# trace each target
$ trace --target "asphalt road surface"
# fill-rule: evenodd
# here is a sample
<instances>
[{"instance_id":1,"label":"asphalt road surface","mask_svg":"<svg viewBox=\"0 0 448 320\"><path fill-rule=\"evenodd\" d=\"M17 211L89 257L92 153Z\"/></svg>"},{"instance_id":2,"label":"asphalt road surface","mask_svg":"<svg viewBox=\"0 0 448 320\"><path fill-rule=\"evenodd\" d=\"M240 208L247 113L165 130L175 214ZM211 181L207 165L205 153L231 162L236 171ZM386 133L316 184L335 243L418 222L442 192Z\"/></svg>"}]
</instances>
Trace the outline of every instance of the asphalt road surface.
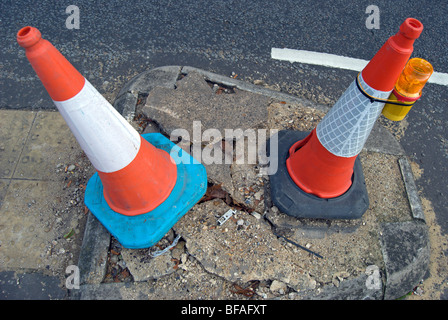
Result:
<instances>
[{"instance_id":1,"label":"asphalt road surface","mask_svg":"<svg viewBox=\"0 0 448 320\"><path fill-rule=\"evenodd\" d=\"M237 79L248 81L261 79L281 90L332 106L354 78L356 72L275 60L271 58L271 48L287 48L330 53L350 57L370 60L386 40L397 32L400 25L407 17L417 18L424 24L424 31L414 46L414 56L425 58L433 64L435 71L448 73L447 58L448 2L444 0L396 1L358 1L353 0L319 1L311 0L205 1L193 0L181 1L149 0L119 1L15 1L1 0L0 5L0 28L2 44L0 48L0 108L29 109L54 109L54 106L25 57L23 50L16 44L16 33L22 27L30 25L38 28L100 92L112 99L121 87L133 76L145 70L164 65L180 65L193 66L225 75L237 74ZM431 203L443 234L448 235L448 209L446 204L448 173L448 116L446 111L448 86L427 84L422 97L413 108L405 121L395 123L382 119L383 123L394 131L409 157L423 174L416 182L422 196ZM379 29L367 29L366 24L366 7L373 4L378 6L380 18ZM65 11L70 4L79 7L79 29L67 29L66 21L72 14Z\"/></svg>"}]
</instances>

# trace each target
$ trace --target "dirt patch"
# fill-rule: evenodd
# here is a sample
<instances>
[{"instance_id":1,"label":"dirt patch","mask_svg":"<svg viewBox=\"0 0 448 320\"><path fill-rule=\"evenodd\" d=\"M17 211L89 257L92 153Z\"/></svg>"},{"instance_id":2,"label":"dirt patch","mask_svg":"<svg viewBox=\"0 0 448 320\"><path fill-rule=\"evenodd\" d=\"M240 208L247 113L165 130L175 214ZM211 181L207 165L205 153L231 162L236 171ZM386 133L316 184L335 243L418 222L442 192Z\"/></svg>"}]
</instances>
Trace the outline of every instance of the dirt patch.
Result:
<instances>
[{"instance_id":1,"label":"dirt patch","mask_svg":"<svg viewBox=\"0 0 448 320\"><path fill-rule=\"evenodd\" d=\"M448 251L448 237L442 234L440 225L438 225L433 207L431 201L420 195L427 225L428 225L430 246L431 248L429 277L413 290L406 298L410 300L440 300L442 293L448 289L448 259L447 255ZM423 172L419 165L414 162L411 162L411 166L414 176L418 179L422 176Z\"/></svg>"}]
</instances>

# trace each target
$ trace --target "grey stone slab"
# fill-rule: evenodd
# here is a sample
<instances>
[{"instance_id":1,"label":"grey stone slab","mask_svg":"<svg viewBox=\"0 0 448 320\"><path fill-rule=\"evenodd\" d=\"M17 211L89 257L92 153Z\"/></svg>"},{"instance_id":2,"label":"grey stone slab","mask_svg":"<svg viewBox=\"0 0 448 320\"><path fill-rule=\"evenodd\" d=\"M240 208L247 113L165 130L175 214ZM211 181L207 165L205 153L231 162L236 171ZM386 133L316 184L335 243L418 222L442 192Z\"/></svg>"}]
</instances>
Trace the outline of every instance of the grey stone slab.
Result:
<instances>
[{"instance_id":1,"label":"grey stone slab","mask_svg":"<svg viewBox=\"0 0 448 320\"><path fill-rule=\"evenodd\" d=\"M17 273L13 271L4 271L0 273L0 300L59 300L64 299L67 295L67 291L60 286L60 279L56 276L45 275L39 272L27 273Z\"/></svg>"},{"instance_id":2,"label":"grey stone slab","mask_svg":"<svg viewBox=\"0 0 448 320\"><path fill-rule=\"evenodd\" d=\"M80 286L80 291L77 295L77 299L82 300L122 300L123 298L120 290L126 287L131 285L127 283L108 283L106 284L85 284Z\"/></svg>"},{"instance_id":3,"label":"grey stone slab","mask_svg":"<svg viewBox=\"0 0 448 320\"><path fill-rule=\"evenodd\" d=\"M396 299L410 292L419 282L425 278L429 267L430 249L428 239L428 230L427 225L417 220L413 221L392 223L383 224L380 234L381 249L383 254L386 272L385 299Z\"/></svg>"},{"instance_id":4,"label":"grey stone slab","mask_svg":"<svg viewBox=\"0 0 448 320\"><path fill-rule=\"evenodd\" d=\"M178 79L181 68L180 66L166 66L148 70L139 74L133 78L122 88L117 96L117 100L122 95L128 92L132 93L136 93L147 94L156 87L175 88L176 80Z\"/></svg>"},{"instance_id":5,"label":"grey stone slab","mask_svg":"<svg viewBox=\"0 0 448 320\"><path fill-rule=\"evenodd\" d=\"M47 112L39 111L36 116L31 129L30 128L29 136L24 146L14 173L13 178L20 179L58 180L60 175L55 170L58 164L73 164L82 152L82 151L77 141L59 112Z\"/></svg>"},{"instance_id":6,"label":"grey stone slab","mask_svg":"<svg viewBox=\"0 0 448 320\"><path fill-rule=\"evenodd\" d=\"M34 120L36 116L36 112L28 112L13 110L1 110L0 119L0 178L11 178L16 167L30 131Z\"/></svg>"},{"instance_id":7,"label":"grey stone slab","mask_svg":"<svg viewBox=\"0 0 448 320\"><path fill-rule=\"evenodd\" d=\"M398 160L406 190L407 195L411 209L412 214L415 219L420 219L425 221L425 217L421 202L410 165L406 158L401 158Z\"/></svg>"},{"instance_id":8,"label":"grey stone slab","mask_svg":"<svg viewBox=\"0 0 448 320\"><path fill-rule=\"evenodd\" d=\"M84 215L79 207L71 205L61 199L73 199L73 189L64 189L66 183L59 181L11 180L2 204L0 211L0 269L5 270L32 269L37 270L43 270L49 273L64 272L67 265L73 264L80 244L80 238L79 234L82 230ZM72 230L73 236L67 239L63 236Z\"/></svg>"},{"instance_id":9,"label":"grey stone slab","mask_svg":"<svg viewBox=\"0 0 448 320\"><path fill-rule=\"evenodd\" d=\"M106 273L107 257L111 239L110 234L102 224L89 212L84 235L81 251L78 263L80 270L80 284L98 284L102 282Z\"/></svg>"},{"instance_id":10,"label":"grey stone slab","mask_svg":"<svg viewBox=\"0 0 448 320\"><path fill-rule=\"evenodd\" d=\"M364 150L377 152L386 154L399 155L405 155L405 152L403 148L400 144L390 132L383 126L380 123L376 122L372 129L372 130L364 146Z\"/></svg>"}]
</instances>

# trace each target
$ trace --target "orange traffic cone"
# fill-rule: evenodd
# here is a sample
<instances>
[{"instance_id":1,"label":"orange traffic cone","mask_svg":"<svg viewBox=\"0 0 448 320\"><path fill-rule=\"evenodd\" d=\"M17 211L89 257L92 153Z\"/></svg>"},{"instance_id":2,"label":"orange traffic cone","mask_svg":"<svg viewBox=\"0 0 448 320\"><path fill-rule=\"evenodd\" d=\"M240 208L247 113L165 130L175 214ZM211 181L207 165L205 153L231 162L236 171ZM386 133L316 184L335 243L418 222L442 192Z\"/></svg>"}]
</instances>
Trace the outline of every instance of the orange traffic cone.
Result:
<instances>
[{"instance_id":1,"label":"orange traffic cone","mask_svg":"<svg viewBox=\"0 0 448 320\"><path fill-rule=\"evenodd\" d=\"M94 167L101 181L95 188L101 191L107 211L93 209L98 202L87 203L91 193L86 190L86 203L94 214L118 239L123 238L128 247L145 247L150 246L172 227L173 221L166 216L171 214L179 218L179 211L185 213L195 202L188 198L188 206L175 206L173 214L168 207L162 212L155 212L170 196L179 201L179 195L184 195L185 191L181 188L172 194L178 180L184 180L187 171L177 165L178 161L170 156L170 149L162 150L149 143L151 139L141 136L107 101L62 55L51 43L43 39L39 30L30 26L20 29L17 35L17 41L25 50L27 57L56 106ZM138 232L140 239L135 239L135 234L131 235L132 240L127 243L128 233L133 233L128 224L130 220L124 218L139 216L131 223L148 221L157 218L165 219L170 222L154 230L145 229ZM203 174L195 181L206 186ZM200 193L205 191L205 187L192 186ZM148 240L148 230L158 235ZM195 194L196 202L202 197ZM149 213L153 215L144 216Z\"/></svg>"},{"instance_id":2,"label":"orange traffic cone","mask_svg":"<svg viewBox=\"0 0 448 320\"><path fill-rule=\"evenodd\" d=\"M41 38L40 30L30 27L25 27L18 32L18 43L25 48L27 57L60 112L100 176L103 183L105 197L109 205L114 211L127 215L141 214L152 210L165 200L170 193L176 181L176 166L165 151L157 149L142 138L132 127L61 54L50 42ZM142 168L146 168L142 174Z\"/></svg>"},{"instance_id":3,"label":"orange traffic cone","mask_svg":"<svg viewBox=\"0 0 448 320\"><path fill-rule=\"evenodd\" d=\"M384 106L384 99L388 98L397 80L413 51L413 44L422 32L423 26L418 20L409 17L401 26L397 34L389 38L382 47L317 126L306 138L295 142L289 149L286 165L289 178L304 192L322 199L334 199L342 196L350 189L354 181L354 167L357 156L361 151L377 119L380 115Z\"/></svg>"}]
</instances>

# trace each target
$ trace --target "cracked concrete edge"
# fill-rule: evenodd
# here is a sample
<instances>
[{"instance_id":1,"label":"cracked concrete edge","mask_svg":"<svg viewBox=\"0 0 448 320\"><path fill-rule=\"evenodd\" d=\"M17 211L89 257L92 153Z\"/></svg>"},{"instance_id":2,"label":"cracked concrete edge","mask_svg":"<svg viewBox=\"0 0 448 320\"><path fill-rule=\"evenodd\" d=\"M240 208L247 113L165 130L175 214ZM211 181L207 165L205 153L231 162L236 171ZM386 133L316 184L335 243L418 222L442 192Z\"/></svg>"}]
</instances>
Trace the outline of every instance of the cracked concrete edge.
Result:
<instances>
[{"instance_id":1,"label":"cracked concrete edge","mask_svg":"<svg viewBox=\"0 0 448 320\"><path fill-rule=\"evenodd\" d=\"M143 72L135 76L122 88L114 102L114 106L128 121L133 118L139 94L148 94L153 88L160 86L175 89L177 81L181 75L186 75L190 72L196 72L202 75L208 80L212 82L267 96L273 99L284 101L290 103L298 103L306 107L326 112L330 109L323 105L315 104L308 100L241 81L189 66L163 66ZM386 266L386 275L380 275L385 286L379 295L378 292L368 293L364 290L365 284L365 275L347 281L342 288L332 288L325 290L326 294L317 296L313 295L305 298L328 299L395 299L401 296L394 296L389 292L403 292L394 287L404 282L408 284L410 274L414 270L408 266L397 272L391 272L394 268L389 264L393 263L393 259L388 259L387 247L390 241L380 235L381 248ZM400 156L399 163L414 221L400 223L402 224L413 223L426 225L424 214L411 169L402 147L392 134L380 125L375 125L363 150ZM94 273L99 274L106 271L106 264L101 262L103 258L90 254L83 253L85 247L84 242L89 243L98 236L109 239L107 246L105 240L94 244L96 252L107 253L110 241L110 234L93 219L89 219L86 226L86 233L81 253L80 266L88 266L84 271L86 275ZM413 257L411 265L417 265L424 270L418 274L427 274L429 267L427 262L429 255L429 238L423 234L426 243L422 247L423 254L419 254L417 258ZM80 292L75 296L79 298L82 294L82 288L100 287L102 278L97 276L88 282L82 283Z\"/></svg>"},{"instance_id":2,"label":"cracked concrete edge","mask_svg":"<svg viewBox=\"0 0 448 320\"><path fill-rule=\"evenodd\" d=\"M107 260L109 248L110 248L111 236L107 230L96 218L93 214L89 211L84 233L80 254L78 261L79 275L80 279L79 282L80 286L79 289L71 289L69 295L72 300L76 300L85 299L85 290L93 285L101 286L105 277L107 269Z\"/></svg>"},{"instance_id":3,"label":"cracked concrete edge","mask_svg":"<svg viewBox=\"0 0 448 320\"><path fill-rule=\"evenodd\" d=\"M413 220L415 221L398 222L394 222L383 224L380 233L380 241L383 258L385 265L386 279L384 297L385 300L390 300L397 299L407 294L429 275L430 246L428 239L428 226L421 220Z\"/></svg>"},{"instance_id":4,"label":"cracked concrete edge","mask_svg":"<svg viewBox=\"0 0 448 320\"><path fill-rule=\"evenodd\" d=\"M364 273L354 278L341 281L338 287L334 286L328 286L321 288L320 293L310 292L298 293L298 296L305 300L383 300L384 296L384 290L385 276L380 273L378 280L378 286L373 288L368 286L371 281L368 274Z\"/></svg>"},{"instance_id":5,"label":"cracked concrete edge","mask_svg":"<svg viewBox=\"0 0 448 320\"><path fill-rule=\"evenodd\" d=\"M429 275L430 245L429 240L428 229L422 205L415 182L413 174L407 157L403 156L398 159L398 162L412 215L412 220L408 221L386 223L381 226L381 230L379 235L380 245L385 266L385 272L384 299L387 300L397 299L405 295L409 292Z\"/></svg>"},{"instance_id":6,"label":"cracked concrete edge","mask_svg":"<svg viewBox=\"0 0 448 320\"><path fill-rule=\"evenodd\" d=\"M422 220L426 222L422 205L418 192L412 171L411 167L407 158L405 157L400 157L398 160L408 199L413 217L414 219L418 219Z\"/></svg>"},{"instance_id":7,"label":"cracked concrete edge","mask_svg":"<svg viewBox=\"0 0 448 320\"><path fill-rule=\"evenodd\" d=\"M80 284L90 283L89 284L101 283L104 279L106 272L107 258L107 254L110 244L110 234L106 229L95 217L90 211L89 213L85 230L79 259L80 273Z\"/></svg>"},{"instance_id":8,"label":"cracked concrete edge","mask_svg":"<svg viewBox=\"0 0 448 320\"><path fill-rule=\"evenodd\" d=\"M239 89L245 91L270 97L270 98L291 103L301 104L302 106L311 108L316 109L320 111L327 112L330 108L324 105L314 103L309 100L295 96L282 92L277 91L257 85L246 82L232 78L224 76L200 69L193 67L188 66L184 66L181 70L181 74L187 75L191 72L196 72L200 74L205 78L211 82L220 84L226 86Z\"/></svg>"}]
</instances>

